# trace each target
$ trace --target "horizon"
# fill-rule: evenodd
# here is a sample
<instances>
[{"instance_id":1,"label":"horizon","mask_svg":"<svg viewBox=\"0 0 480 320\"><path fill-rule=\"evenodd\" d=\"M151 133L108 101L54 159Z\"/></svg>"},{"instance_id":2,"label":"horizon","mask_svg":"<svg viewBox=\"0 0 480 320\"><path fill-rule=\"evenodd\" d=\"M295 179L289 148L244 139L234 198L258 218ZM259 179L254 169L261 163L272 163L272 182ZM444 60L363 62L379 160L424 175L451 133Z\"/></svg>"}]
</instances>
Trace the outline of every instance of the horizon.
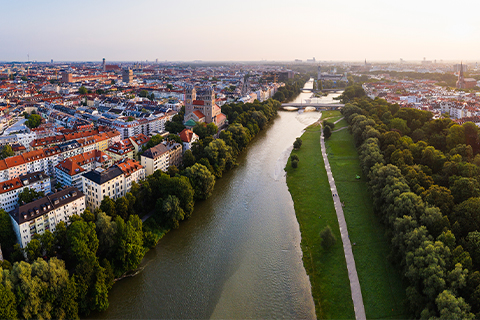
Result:
<instances>
[{"instance_id":1,"label":"horizon","mask_svg":"<svg viewBox=\"0 0 480 320\"><path fill-rule=\"evenodd\" d=\"M2 6L4 14L4 28L0 33L3 49L0 55L0 61L63 61L98 61L105 57L107 61L171 61L185 62L199 60L203 62L238 61L261 61L280 62L315 58L325 62L344 61L419 61L424 59L432 61L477 61L480 44L476 41L480 36L480 25L475 16L476 9L480 9L480 4L475 2L463 7L460 19L452 19L452 6L436 6L411 0L400 3L388 3L378 0L370 0L361 3L351 0L341 3L307 0L294 4L287 0L242 1L226 4L218 0L203 2L188 0L177 2L140 0L134 3L123 0L98 2L87 0L80 4L51 0L46 3L27 0L20 3L3 0Z\"/></svg>"}]
</instances>

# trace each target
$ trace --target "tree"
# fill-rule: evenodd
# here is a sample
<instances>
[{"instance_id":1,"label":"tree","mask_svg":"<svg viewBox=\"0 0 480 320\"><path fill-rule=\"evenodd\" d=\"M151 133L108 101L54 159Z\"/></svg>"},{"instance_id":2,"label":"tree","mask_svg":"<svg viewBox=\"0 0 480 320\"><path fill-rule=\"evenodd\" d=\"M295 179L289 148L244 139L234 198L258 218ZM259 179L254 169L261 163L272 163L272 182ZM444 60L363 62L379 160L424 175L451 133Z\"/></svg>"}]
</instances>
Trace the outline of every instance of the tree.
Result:
<instances>
[{"instance_id":1,"label":"tree","mask_svg":"<svg viewBox=\"0 0 480 320\"><path fill-rule=\"evenodd\" d=\"M144 256L143 239L142 224L137 215L131 215L126 223L120 216L115 217L116 230L113 266L114 273L118 276L128 271L136 269Z\"/></svg>"},{"instance_id":2,"label":"tree","mask_svg":"<svg viewBox=\"0 0 480 320\"><path fill-rule=\"evenodd\" d=\"M183 166L186 168L192 166L196 161L195 157L193 154L191 150L186 150L183 157Z\"/></svg>"},{"instance_id":3,"label":"tree","mask_svg":"<svg viewBox=\"0 0 480 320\"><path fill-rule=\"evenodd\" d=\"M329 128L333 130L335 126L335 124L334 123L327 120L324 120L322 123L323 127L327 127L325 126L331 127Z\"/></svg>"},{"instance_id":4,"label":"tree","mask_svg":"<svg viewBox=\"0 0 480 320\"><path fill-rule=\"evenodd\" d=\"M192 186L195 192L194 196L196 200L203 200L208 198L212 193L214 188L215 182L215 176L202 164L197 163L192 166L185 169L185 174L189 179Z\"/></svg>"},{"instance_id":5,"label":"tree","mask_svg":"<svg viewBox=\"0 0 480 320\"><path fill-rule=\"evenodd\" d=\"M166 199L161 202L161 206L160 210L162 215L168 224L173 228L177 229L179 226L179 222L183 220L185 216L184 210L180 207L180 201L176 196L172 195L168 195Z\"/></svg>"},{"instance_id":6,"label":"tree","mask_svg":"<svg viewBox=\"0 0 480 320\"><path fill-rule=\"evenodd\" d=\"M41 245L38 234L35 234L34 236L24 249L27 256L28 261L32 262L38 258L42 256L42 250Z\"/></svg>"},{"instance_id":7,"label":"tree","mask_svg":"<svg viewBox=\"0 0 480 320\"><path fill-rule=\"evenodd\" d=\"M292 156L291 154L290 160L293 161L294 160L299 161L298 155L294 154Z\"/></svg>"},{"instance_id":8,"label":"tree","mask_svg":"<svg viewBox=\"0 0 480 320\"><path fill-rule=\"evenodd\" d=\"M17 312L16 308L17 306L15 296L14 294L9 287L1 283L0 284L0 319L17 319ZM2 270L3 269L0 269L0 274Z\"/></svg>"},{"instance_id":9,"label":"tree","mask_svg":"<svg viewBox=\"0 0 480 320\"><path fill-rule=\"evenodd\" d=\"M329 126L325 126L323 129L324 138L326 139L330 138L332 134L331 127Z\"/></svg>"},{"instance_id":10,"label":"tree","mask_svg":"<svg viewBox=\"0 0 480 320\"><path fill-rule=\"evenodd\" d=\"M18 202L19 204L23 204L31 202L37 198L42 197L44 196L44 192L37 192L33 189L29 188L24 188L22 192L20 193L19 194Z\"/></svg>"},{"instance_id":11,"label":"tree","mask_svg":"<svg viewBox=\"0 0 480 320\"><path fill-rule=\"evenodd\" d=\"M8 213L4 210L0 208L0 244L4 254L8 257L11 250L16 242L16 238L15 234L13 230L12 222Z\"/></svg>"},{"instance_id":12,"label":"tree","mask_svg":"<svg viewBox=\"0 0 480 320\"><path fill-rule=\"evenodd\" d=\"M36 114L31 114L26 122L26 125L30 128L35 128L39 126L41 124L42 118L40 115Z\"/></svg>"},{"instance_id":13,"label":"tree","mask_svg":"<svg viewBox=\"0 0 480 320\"><path fill-rule=\"evenodd\" d=\"M83 86L82 85L79 89L79 93L83 95L87 94L88 90Z\"/></svg>"},{"instance_id":14,"label":"tree","mask_svg":"<svg viewBox=\"0 0 480 320\"><path fill-rule=\"evenodd\" d=\"M100 208L100 210L104 212L108 215L112 217L114 217L117 215L116 210L116 206L115 201L113 201L110 197L106 196L104 196L104 198L101 203Z\"/></svg>"},{"instance_id":15,"label":"tree","mask_svg":"<svg viewBox=\"0 0 480 320\"><path fill-rule=\"evenodd\" d=\"M322 240L321 243L322 247L326 250L327 250L336 243L336 238L331 229L329 225L328 225L320 232L320 236Z\"/></svg>"},{"instance_id":16,"label":"tree","mask_svg":"<svg viewBox=\"0 0 480 320\"><path fill-rule=\"evenodd\" d=\"M297 150L301 147L302 143L302 139L298 137L297 137L294 143L293 142L293 147Z\"/></svg>"},{"instance_id":17,"label":"tree","mask_svg":"<svg viewBox=\"0 0 480 320\"><path fill-rule=\"evenodd\" d=\"M1 154L0 152L0 157L1 159L5 159L9 157L14 156L14 152L11 146L9 145L5 145L2 149Z\"/></svg>"},{"instance_id":18,"label":"tree","mask_svg":"<svg viewBox=\"0 0 480 320\"><path fill-rule=\"evenodd\" d=\"M125 197L121 197L117 199L115 203L115 208L116 214L124 219L128 219L129 214L128 212L129 210L128 209L129 205L127 200Z\"/></svg>"},{"instance_id":19,"label":"tree","mask_svg":"<svg viewBox=\"0 0 480 320\"><path fill-rule=\"evenodd\" d=\"M428 190L424 191L421 195L423 200L431 205L439 208L444 215L449 215L454 206L454 199L452 195L450 190L444 187L436 185L432 185Z\"/></svg>"},{"instance_id":20,"label":"tree","mask_svg":"<svg viewBox=\"0 0 480 320\"><path fill-rule=\"evenodd\" d=\"M456 297L453 293L448 290L442 291L435 300L440 316L438 319L443 319L447 320L454 319L474 319L474 315L470 311L470 306L466 303L462 297Z\"/></svg>"}]
</instances>

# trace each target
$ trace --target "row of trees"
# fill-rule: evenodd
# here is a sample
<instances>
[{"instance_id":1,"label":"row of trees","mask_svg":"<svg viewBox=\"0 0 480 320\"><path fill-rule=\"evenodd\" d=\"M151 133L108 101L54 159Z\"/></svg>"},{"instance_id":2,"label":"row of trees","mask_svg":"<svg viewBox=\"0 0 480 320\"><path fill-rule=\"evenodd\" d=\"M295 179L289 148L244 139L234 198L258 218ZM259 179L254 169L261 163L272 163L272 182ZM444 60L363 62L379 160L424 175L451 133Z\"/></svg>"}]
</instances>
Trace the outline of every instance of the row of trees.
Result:
<instances>
[{"instance_id":1,"label":"row of trees","mask_svg":"<svg viewBox=\"0 0 480 320\"><path fill-rule=\"evenodd\" d=\"M375 211L387 229L387 235L391 242L391 261L399 266L407 283L407 304L412 316L424 318L471 318L480 316L480 221L480 184L479 130L472 122L459 126L449 119L433 120L430 112L406 108L402 109L381 99L370 100L357 88L348 89L342 98L350 102L341 111L348 122L359 152L362 168L367 176L372 194Z\"/></svg>"}]
</instances>

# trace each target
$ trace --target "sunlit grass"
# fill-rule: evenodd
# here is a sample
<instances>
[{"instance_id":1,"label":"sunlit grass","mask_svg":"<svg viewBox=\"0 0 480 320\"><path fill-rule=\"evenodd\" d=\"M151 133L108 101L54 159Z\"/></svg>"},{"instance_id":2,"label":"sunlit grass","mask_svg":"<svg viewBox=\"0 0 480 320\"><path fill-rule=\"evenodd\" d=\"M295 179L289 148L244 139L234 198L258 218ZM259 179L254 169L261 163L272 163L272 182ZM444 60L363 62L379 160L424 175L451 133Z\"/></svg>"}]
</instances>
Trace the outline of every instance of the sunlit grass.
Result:
<instances>
[{"instance_id":1,"label":"sunlit grass","mask_svg":"<svg viewBox=\"0 0 480 320\"><path fill-rule=\"evenodd\" d=\"M348 274L336 214L334 208L332 196L329 186L319 143L321 127L316 124L308 128L301 138L303 142L302 147L297 151L293 149L292 154L297 154L300 160L298 168L293 169L289 161L286 168L287 174L287 183L294 202L295 210L300 227L302 238L301 244L303 252L304 265L312 285L312 293L315 303L317 319L333 318L338 319L354 319L354 313ZM324 251L320 245L320 232L327 224L331 227L337 239L337 243L327 251Z\"/></svg>"},{"instance_id":2,"label":"sunlit grass","mask_svg":"<svg viewBox=\"0 0 480 320\"><path fill-rule=\"evenodd\" d=\"M327 152L340 199L345 203L344 212L351 242L355 244L353 250L358 275L361 287L367 318L372 319L395 318L405 318L402 304L405 297L405 289L402 285L400 276L394 266L390 264L387 258L389 251L389 244L384 234L385 230L374 213L371 198L367 186L366 178L362 173L357 152L353 142L353 136L345 129L332 134L331 138L326 141ZM342 120L336 125L336 129L341 127ZM360 180L355 179L357 174L361 176Z\"/></svg>"}]
</instances>

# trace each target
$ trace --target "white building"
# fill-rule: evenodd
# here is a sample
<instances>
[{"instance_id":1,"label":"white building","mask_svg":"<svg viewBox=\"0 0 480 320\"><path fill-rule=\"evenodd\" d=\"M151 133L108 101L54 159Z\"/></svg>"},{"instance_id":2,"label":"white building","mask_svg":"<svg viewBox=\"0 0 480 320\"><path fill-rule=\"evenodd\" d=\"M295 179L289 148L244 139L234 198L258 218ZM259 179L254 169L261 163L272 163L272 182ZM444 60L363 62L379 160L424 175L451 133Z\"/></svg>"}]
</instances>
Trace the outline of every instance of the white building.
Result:
<instances>
[{"instance_id":1,"label":"white building","mask_svg":"<svg viewBox=\"0 0 480 320\"><path fill-rule=\"evenodd\" d=\"M44 194L51 192L51 187L50 178L42 172L35 172L18 177L11 180L5 181L0 183L0 208L4 209L7 212L14 210L18 205L19 194L26 188L34 189L37 192L44 192Z\"/></svg>"},{"instance_id":2,"label":"white building","mask_svg":"<svg viewBox=\"0 0 480 320\"><path fill-rule=\"evenodd\" d=\"M10 216L15 234L18 242L23 249L30 241L35 233L41 234L47 230L53 232L60 221L64 221L67 225L70 217L75 214L80 215L85 209L85 195L77 189L73 187L69 187L35 201L23 205L10 212Z\"/></svg>"},{"instance_id":3,"label":"white building","mask_svg":"<svg viewBox=\"0 0 480 320\"><path fill-rule=\"evenodd\" d=\"M128 159L123 161L122 161L106 170L102 168L97 168L89 172L83 174L82 179L82 184L83 190L86 196L86 206L93 210L99 207L103 198L107 196L115 200L116 199L125 196L127 192L129 192L133 181L137 182L145 178L145 170L138 162Z\"/></svg>"}]
</instances>

